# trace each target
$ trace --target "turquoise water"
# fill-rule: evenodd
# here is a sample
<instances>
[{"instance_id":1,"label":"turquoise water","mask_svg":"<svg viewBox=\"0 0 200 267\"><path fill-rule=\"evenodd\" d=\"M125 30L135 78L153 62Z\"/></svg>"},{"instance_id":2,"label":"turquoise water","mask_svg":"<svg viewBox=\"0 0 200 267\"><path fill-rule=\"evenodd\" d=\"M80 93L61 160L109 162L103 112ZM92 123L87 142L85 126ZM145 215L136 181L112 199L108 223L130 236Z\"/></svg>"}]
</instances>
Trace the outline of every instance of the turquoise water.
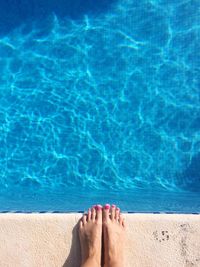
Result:
<instances>
[{"instance_id":1,"label":"turquoise water","mask_svg":"<svg viewBox=\"0 0 200 267\"><path fill-rule=\"evenodd\" d=\"M31 0L28 4L23 1L1 1L0 18L0 194L1 210L71 210L84 209L92 203L117 202L124 210L147 211L166 211L191 212L200 211L200 44L200 2L195 0L187 1L143 0L95 1L41 1Z\"/></svg>"}]
</instances>

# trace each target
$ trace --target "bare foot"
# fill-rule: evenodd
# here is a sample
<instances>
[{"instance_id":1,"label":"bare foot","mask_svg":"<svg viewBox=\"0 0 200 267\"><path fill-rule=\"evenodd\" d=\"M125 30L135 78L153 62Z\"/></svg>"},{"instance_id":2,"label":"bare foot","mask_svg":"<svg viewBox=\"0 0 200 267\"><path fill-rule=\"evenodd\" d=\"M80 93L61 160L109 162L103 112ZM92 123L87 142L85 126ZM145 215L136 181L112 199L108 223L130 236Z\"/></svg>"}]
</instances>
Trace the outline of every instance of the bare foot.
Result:
<instances>
[{"instance_id":1,"label":"bare foot","mask_svg":"<svg viewBox=\"0 0 200 267\"><path fill-rule=\"evenodd\" d=\"M102 208L99 204L91 209L88 210L88 214L84 214L80 221L79 229L79 233L81 248L82 267L90 266L93 267L97 267L101 266L101 250L102 228Z\"/></svg>"},{"instance_id":2,"label":"bare foot","mask_svg":"<svg viewBox=\"0 0 200 267\"><path fill-rule=\"evenodd\" d=\"M110 205L106 204L103 209L103 226L104 248L104 259L105 267L122 267L124 266L123 257L123 253L125 238L125 225L124 220L121 214L120 213L120 209L113 205L110 209Z\"/></svg>"}]
</instances>

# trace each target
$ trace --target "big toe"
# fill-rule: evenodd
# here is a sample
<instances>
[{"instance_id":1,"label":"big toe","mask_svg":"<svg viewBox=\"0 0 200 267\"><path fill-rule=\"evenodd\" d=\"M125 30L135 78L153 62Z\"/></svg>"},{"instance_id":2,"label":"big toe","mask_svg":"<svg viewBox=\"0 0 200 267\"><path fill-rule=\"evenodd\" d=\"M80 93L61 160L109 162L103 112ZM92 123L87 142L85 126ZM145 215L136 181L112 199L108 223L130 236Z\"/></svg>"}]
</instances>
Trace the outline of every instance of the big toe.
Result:
<instances>
[{"instance_id":1,"label":"big toe","mask_svg":"<svg viewBox=\"0 0 200 267\"><path fill-rule=\"evenodd\" d=\"M103 209L103 219L104 221L108 221L110 218L109 219L110 205L108 204L106 204Z\"/></svg>"},{"instance_id":2,"label":"big toe","mask_svg":"<svg viewBox=\"0 0 200 267\"><path fill-rule=\"evenodd\" d=\"M96 217L98 222L102 222L102 206L101 205L97 205L96 208Z\"/></svg>"}]
</instances>

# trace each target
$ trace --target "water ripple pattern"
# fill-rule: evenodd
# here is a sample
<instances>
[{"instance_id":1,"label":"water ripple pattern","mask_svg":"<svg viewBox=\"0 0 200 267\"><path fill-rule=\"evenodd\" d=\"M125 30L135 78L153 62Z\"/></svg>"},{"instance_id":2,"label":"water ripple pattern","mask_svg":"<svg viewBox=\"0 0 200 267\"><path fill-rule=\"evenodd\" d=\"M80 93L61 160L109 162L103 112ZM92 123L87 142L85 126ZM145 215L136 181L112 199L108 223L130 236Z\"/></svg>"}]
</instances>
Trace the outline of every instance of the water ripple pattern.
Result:
<instances>
[{"instance_id":1,"label":"water ripple pattern","mask_svg":"<svg viewBox=\"0 0 200 267\"><path fill-rule=\"evenodd\" d=\"M87 13L77 20L61 18L54 13L42 21L27 22L0 37L0 184L1 188L10 188L14 186L37 188L69 187L101 189L116 188L156 188L160 187L173 191L200 189L200 171L198 165L200 158L200 19L200 2L196 0L187 1L183 0L151 0L145 1L121 0L113 4L110 10L94 15ZM186 175L191 167L194 172L190 175Z\"/></svg>"}]
</instances>

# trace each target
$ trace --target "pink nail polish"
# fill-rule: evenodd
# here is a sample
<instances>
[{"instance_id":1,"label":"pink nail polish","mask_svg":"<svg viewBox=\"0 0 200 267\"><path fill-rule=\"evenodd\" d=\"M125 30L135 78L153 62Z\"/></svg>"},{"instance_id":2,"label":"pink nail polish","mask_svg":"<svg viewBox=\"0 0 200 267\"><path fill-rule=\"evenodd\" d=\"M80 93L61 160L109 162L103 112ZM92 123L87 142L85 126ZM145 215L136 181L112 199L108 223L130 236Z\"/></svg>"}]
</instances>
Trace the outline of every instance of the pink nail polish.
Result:
<instances>
[{"instance_id":1,"label":"pink nail polish","mask_svg":"<svg viewBox=\"0 0 200 267\"><path fill-rule=\"evenodd\" d=\"M110 205L108 204L106 204L105 207L105 209L110 209Z\"/></svg>"},{"instance_id":2,"label":"pink nail polish","mask_svg":"<svg viewBox=\"0 0 200 267\"><path fill-rule=\"evenodd\" d=\"M112 208L115 208L117 206L113 204L112 203Z\"/></svg>"},{"instance_id":3,"label":"pink nail polish","mask_svg":"<svg viewBox=\"0 0 200 267\"><path fill-rule=\"evenodd\" d=\"M99 211L100 210L102 210L102 206L101 205L97 205L96 209Z\"/></svg>"}]
</instances>

